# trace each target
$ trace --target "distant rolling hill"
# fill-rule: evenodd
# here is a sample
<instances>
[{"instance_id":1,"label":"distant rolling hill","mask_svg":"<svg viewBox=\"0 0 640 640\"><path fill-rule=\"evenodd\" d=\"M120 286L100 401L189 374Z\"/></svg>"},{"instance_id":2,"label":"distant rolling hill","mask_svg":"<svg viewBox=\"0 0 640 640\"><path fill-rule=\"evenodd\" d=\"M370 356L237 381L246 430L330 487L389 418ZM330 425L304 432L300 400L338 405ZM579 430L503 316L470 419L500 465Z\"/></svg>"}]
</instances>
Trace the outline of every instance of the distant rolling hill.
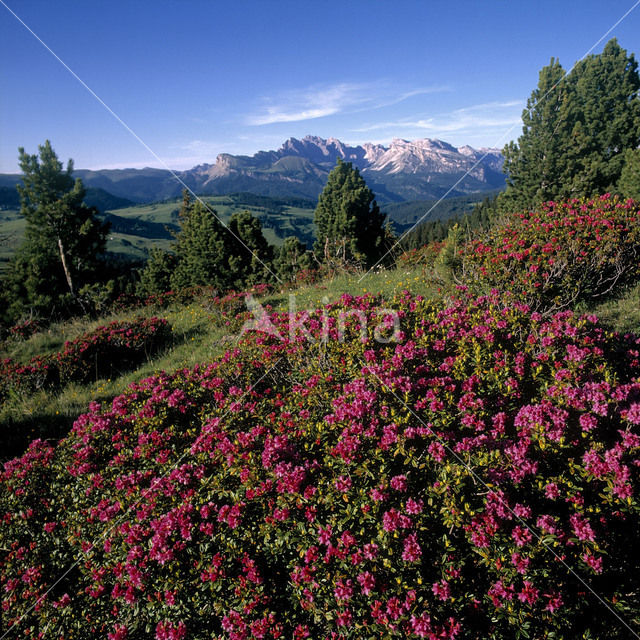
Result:
<instances>
[{"instance_id":1,"label":"distant rolling hill","mask_svg":"<svg viewBox=\"0 0 640 640\"><path fill-rule=\"evenodd\" d=\"M95 207L101 212L127 207L136 203L128 199L116 196L100 188L88 187L86 193L84 200L87 205ZM20 199L15 185L11 186L0 186L0 210L5 209L20 209ZM16 180L17 185L20 180Z\"/></svg>"},{"instance_id":2,"label":"distant rolling hill","mask_svg":"<svg viewBox=\"0 0 640 640\"><path fill-rule=\"evenodd\" d=\"M182 198L174 198L147 204L135 204L107 193L100 189L87 189L93 197L92 203L100 208L109 203L119 208L103 210L101 215L111 226L107 247L109 251L122 259L145 261L152 247L168 249L179 226L178 214ZM287 236L296 236L310 248L315 240L314 215L316 202L302 198L291 197L278 199L250 193L235 193L221 196L203 196L204 200L216 211L221 219L226 222L234 212L248 210L260 219L266 239L274 245L280 245ZM4 242L0 242L0 271L23 238L25 222L18 210L19 202L11 195L15 189L5 192L0 186L0 238L9 238ZM419 219L436 204L436 200L419 201L383 204L381 208L387 213L395 231L399 235L412 228ZM493 192L485 192L442 200L424 220L446 219L470 212L474 204ZM14 203L13 207L1 206L8 202Z\"/></svg>"},{"instance_id":3,"label":"distant rolling hill","mask_svg":"<svg viewBox=\"0 0 640 640\"><path fill-rule=\"evenodd\" d=\"M453 218L459 218L471 213L475 205L481 202L486 198L491 198L498 194L499 190L488 191L450 198L429 200L421 200L387 204L382 209L388 213L389 218L399 225L410 227L416 224L429 221L439 220L443 221Z\"/></svg>"},{"instance_id":4,"label":"distant rolling hill","mask_svg":"<svg viewBox=\"0 0 640 640\"><path fill-rule=\"evenodd\" d=\"M102 217L110 223L111 227L107 245L108 251L122 258L145 261L152 246L168 249L173 239L173 233L179 229L178 213L182 200L177 197L165 201L145 204L135 204L101 213ZM297 236L310 247L314 240L314 227L313 222L315 202L298 198L275 199L248 193L237 193L223 196L203 196L204 200L215 210L222 221L226 223L234 212L248 210L260 219L266 239L274 245L280 245L287 236ZM0 270L22 241L25 223L17 207L0 209L0 238L8 238L7 242L0 242ZM121 199L114 199L113 203L121 203Z\"/></svg>"},{"instance_id":5,"label":"distant rolling hill","mask_svg":"<svg viewBox=\"0 0 640 640\"><path fill-rule=\"evenodd\" d=\"M252 156L219 154L214 164L202 164L185 171L173 172L161 169L76 170L75 175L81 177L86 187L96 188L137 203L145 203L178 197L184 185L199 193L210 195L245 192L276 198L297 197L315 201L326 183L327 176L339 158L358 167L380 203L435 199L446 195L452 197L504 187L505 181L502 169L503 155L496 149L474 149L468 146L457 148L443 141L427 139L411 141L396 139L387 146L368 143L352 146L333 138L326 139L308 135L301 140L290 138L278 150L258 152ZM0 187L13 187L20 179L20 175L0 174Z\"/></svg>"}]
</instances>

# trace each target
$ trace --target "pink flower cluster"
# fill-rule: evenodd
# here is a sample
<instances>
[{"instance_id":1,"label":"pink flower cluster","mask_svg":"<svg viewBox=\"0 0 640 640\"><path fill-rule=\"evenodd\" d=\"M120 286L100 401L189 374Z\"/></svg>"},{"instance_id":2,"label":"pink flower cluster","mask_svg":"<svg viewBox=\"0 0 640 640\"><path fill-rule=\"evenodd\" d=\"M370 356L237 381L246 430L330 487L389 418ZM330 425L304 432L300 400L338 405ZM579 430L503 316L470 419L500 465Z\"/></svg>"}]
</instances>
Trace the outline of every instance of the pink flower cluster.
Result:
<instances>
[{"instance_id":1,"label":"pink flower cluster","mask_svg":"<svg viewBox=\"0 0 640 640\"><path fill-rule=\"evenodd\" d=\"M143 379L106 407L93 403L58 447L36 441L22 457L6 464L0 478L0 546L9 550L0 567L7 627L20 624L27 637L35 637L46 619L56 631L81 623L88 633L116 638L133 637L132 610L139 629L148 626L158 638L211 637L215 639L393 637L444 639L475 637L513 638L524 627L532 637L624 637L628 630L591 614L594 606L580 581L567 574L568 565L586 582L602 578L598 592L612 603L623 602L631 623L640 612L634 569L639 559L635 538L640 522L637 493L640 476L640 371L638 338L609 335L594 320L564 312L544 318L509 298L460 299L449 306L404 294L395 301L404 340L377 344L371 331L363 340L357 317L346 328L348 340L324 343L253 334L214 363ZM372 296L346 297L328 308L329 331L337 331L337 316L344 309L375 315L378 303ZM45 595L58 570L51 557L78 566L64 586L71 600ZM322 332L321 313L311 316L306 330ZM287 314L273 314L273 323L288 327Z\"/></svg>"},{"instance_id":2,"label":"pink flower cluster","mask_svg":"<svg viewBox=\"0 0 640 640\"><path fill-rule=\"evenodd\" d=\"M96 329L74 340L66 342L63 350L48 356L36 356L25 364L16 363L8 359L2 360L0 372L0 402L10 390L21 392L30 392L42 388L54 388L71 381L83 382L92 377L110 375L112 367L117 366L119 371L137 366L147 356L165 345L171 334L171 328L164 318L151 317L122 322L116 321Z\"/></svg>"},{"instance_id":3,"label":"pink flower cluster","mask_svg":"<svg viewBox=\"0 0 640 640\"><path fill-rule=\"evenodd\" d=\"M531 305L540 309L560 309L584 300L597 298L638 277L638 258L640 254L640 203L604 194L591 200L570 200L566 202L545 202L539 209L511 215L506 223L491 228L487 233L469 243L462 252L469 285L486 289L490 287L516 292ZM572 353L572 357L581 358L579 350Z\"/></svg>"}]
</instances>

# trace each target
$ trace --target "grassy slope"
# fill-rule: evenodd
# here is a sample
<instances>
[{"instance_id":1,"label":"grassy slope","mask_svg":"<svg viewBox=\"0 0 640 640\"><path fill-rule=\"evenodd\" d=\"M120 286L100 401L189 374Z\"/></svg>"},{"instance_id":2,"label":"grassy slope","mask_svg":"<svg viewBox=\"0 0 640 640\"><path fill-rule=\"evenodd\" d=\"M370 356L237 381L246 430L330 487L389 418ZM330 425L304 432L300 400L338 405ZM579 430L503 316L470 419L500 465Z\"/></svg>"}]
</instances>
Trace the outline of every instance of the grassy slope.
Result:
<instances>
[{"instance_id":1,"label":"grassy slope","mask_svg":"<svg viewBox=\"0 0 640 640\"><path fill-rule=\"evenodd\" d=\"M248 210L261 219L265 238L272 244L279 246L287 236L295 235L310 243L313 236L313 209L296 206L284 206L280 212L268 207L243 204L241 200L224 196L206 196L202 199L210 204L216 211L225 224L233 213ZM126 207L106 212L128 219L133 219L165 225L178 223L177 215L182 199L175 199L164 202ZM154 239L126 233L111 233L107 245L109 251L137 259L146 259L151 248L156 247L168 249L171 239ZM9 240L0 243L0 270L22 241L25 225L24 220L15 209L0 210L0 239L7 235Z\"/></svg>"},{"instance_id":2,"label":"grassy slope","mask_svg":"<svg viewBox=\"0 0 640 640\"><path fill-rule=\"evenodd\" d=\"M96 379L89 385L70 384L56 393L42 391L32 394L16 394L0 407L0 434L9 430L17 430L30 440L44 433L45 425L55 425L54 433L62 434L68 430L76 417L85 410L91 400L103 402L124 391L130 383L162 370L170 371L208 361L223 353L234 341L235 336L215 322L215 317L206 309L206 300L201 300L186 306L160 310L151 308L135 309L125 313L114 314L95 320L78 319L65 323L57 324L23 342L9 341L0 348L0 359L9 357L16 361L26 362L35 355L53 353L62 348L66 340L72 340L102 324L117 320L123 320L141 315L157 315L167 318L173 327L174 341L170 348L135 371L110 380ZM310 309L337 299L342 293L361 294L368 291L379 293L388 298L405 289L426 295L437 293L420 268L412 271L386 271L370 274L359 283L359 276L343 275L322 283L267 295L261 302L278 310L286 310L289 305L289 295L294 295L297 310Z\"/></svg>"},{"instance_id":3,"label":"grassy slope","mask_svg":"<svg viewBox=\"0 0 640 640\"><path fill-rule=\"evenodd\" d=\"M76 417L85 410L91 399L103 402L124 391L130 383L162 370L170 371L208 361L223 353L234 341L235 335L219 325L206 307L206 301L201 300L185 306L161 310L150 308L133 310L93 321L82 319L55 325L23 342L8 342L0 347L0 359L7 357L26 363L34 355L57 352L64 343L112 320L123 320L141 315L157 315L167 318L173 327L174 337L173 343L164 353L149 361L137 370L109 380L97 379L87 385L69 384L57 393L38 392L34 394L15 395L0 407L0 433L16 429L28 440L43 434L43 425L55 425L54 433L62 434L68 430ZM321 283L269 294L260 301L278 310L288 310L291 295L298 310L310 309L335 300L343 293L355 295L372 292L390 300L396 294L405 289L428 297L438 295L437 288L423 268L418 267L411 270L402 269L372 273L363 278L357 275L342 275ZM640 333L640 283L626 290L617 298L580 311L596 313L606 325L617 331ZM156 209L154 215L165 215Z\"/></svg>"}]
</instances>

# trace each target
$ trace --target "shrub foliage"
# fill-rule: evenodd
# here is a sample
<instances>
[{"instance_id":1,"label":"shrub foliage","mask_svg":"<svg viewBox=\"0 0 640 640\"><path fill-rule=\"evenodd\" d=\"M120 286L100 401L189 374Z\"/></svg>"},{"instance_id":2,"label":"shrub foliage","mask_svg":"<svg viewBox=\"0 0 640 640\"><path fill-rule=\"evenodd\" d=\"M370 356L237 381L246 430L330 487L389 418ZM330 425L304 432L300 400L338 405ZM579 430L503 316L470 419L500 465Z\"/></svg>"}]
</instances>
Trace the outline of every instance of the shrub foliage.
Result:
<instances>
[{"instance_id":1,"label":"shrub foliage","mask_svg":"<svg viewBox=\"0 0 640 640\"><path fill-rule=\"evenodd\" d=\"M100 378L105 378L136 367L160 349L165 346L171 335L171 327L164 318L138 318L132 321L115 321L105 326L101 326L75 340L66 342L62 351L46 356L37 356L24 364L5 359L0 370L0 402L11 392L31 392L43 388L53 389L70 382L83 383Z\"/></svg>"},{"instance_id":2,"label":"shrub foliage","mask_svg":"<svg viewBox=\"0 0 640 640\"><path fill-rule=\"evenodd\" d=\"M629 638L630 629L640 632L637 582L638 478L640 443L640 348L636 339L607 334L594 319L563 312L544 318L515 300L489 297L459 301L448 307L406 295L395 300L399 330L373 297L349 298L309 316L271 315L283 338L255 332L213 364L144 379L106 407L93 403L58 447L36 440L25 455L6 464L0 479L3 625L25 637L60 638L388 638Z\"/></svg>"},{"instance_id":3,"label":"shrub foliage","mask_svg":"<svg viewBox=\"0 0 640 640\"><path fill-rule=\"evenodd\" d=\"M563 309L580 302L592 302L608 295L618 287L637 278L639 273L640 241L640 204L631 200L623 200L606 194L591 200L572 200L565 202L545 202L539 209L510 215L504 223L497 225L481 236L466 244L463 250L464 271L457 276L474 289L488 291L492 288L516 292L531 308L548 311Z\"/></svg>"}]
</instances>

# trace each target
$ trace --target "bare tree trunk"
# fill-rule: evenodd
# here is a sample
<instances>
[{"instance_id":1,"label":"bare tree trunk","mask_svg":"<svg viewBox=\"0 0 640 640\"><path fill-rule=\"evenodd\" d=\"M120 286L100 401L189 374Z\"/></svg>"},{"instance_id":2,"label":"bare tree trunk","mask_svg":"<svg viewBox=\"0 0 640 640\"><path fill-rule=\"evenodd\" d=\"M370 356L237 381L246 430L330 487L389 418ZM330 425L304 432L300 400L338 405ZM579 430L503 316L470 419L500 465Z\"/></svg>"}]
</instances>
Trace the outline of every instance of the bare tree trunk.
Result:
<instances>
[{"instance_id":1,"label":"bare tree trunk","mask_svg":"<svg viewBox=\"0 0 640 640\"><path fill-rule=\"evenodd\" d=\"M60 237L58 237L58 243L59 251L63 268L68 286L73 297L75 298L75 293L72 278L66 261L66 257L63 246L62 241Z\"/></svg>"}]
</instances>

